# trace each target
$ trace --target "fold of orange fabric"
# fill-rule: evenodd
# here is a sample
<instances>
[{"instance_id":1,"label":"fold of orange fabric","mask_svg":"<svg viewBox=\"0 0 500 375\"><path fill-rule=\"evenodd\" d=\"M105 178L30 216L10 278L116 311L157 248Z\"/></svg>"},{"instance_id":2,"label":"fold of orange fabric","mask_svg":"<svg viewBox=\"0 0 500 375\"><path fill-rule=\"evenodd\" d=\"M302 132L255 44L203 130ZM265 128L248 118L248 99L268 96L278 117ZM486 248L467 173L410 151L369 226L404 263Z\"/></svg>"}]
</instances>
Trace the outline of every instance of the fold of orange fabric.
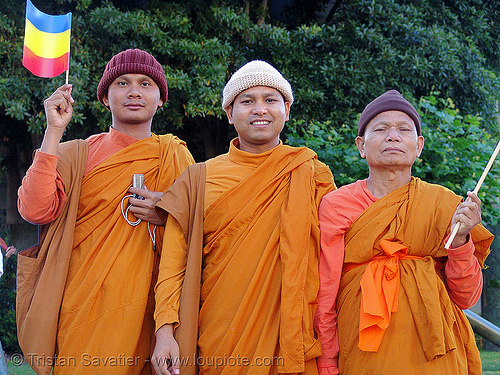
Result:
<instances>
[{"instance_id":1,"label":"fold of orange fabric","mask_svg":"<svg viewBox=\"0 0 500 375\"><path fill-rule=\"evenodd\" d=\"M307 148L293 148L281 145L277 147L264 159L255 164L256 168L239 183L221 194L205 211L205 247L202 295L203 304L200 313L200 334L198 342L202 355L206 352L213 356L259 356L274 353L280 360L277 366L278 373L303 373L307 367L306 362L320 354L319 341L314 337L313 322L318 285L317 270L317 254L319 247L319 227L317 221L317 208L321 196L332 189L332 178L328 168L316 161L316 154ZM246 156L231 145L230 156L243 164L250 164L255 157ZM224 295L227 300L242 301L237 304L229 303L223 306L227 318L221 318L220 297L216 299L217 295ZM226 336L235 326L241 331L236 342ZM241 277L242 266L256 270L247 277ZM230 373L247 373L245 368L237 370L229 367L225 370ZM226 254L220 260L214 261L213 249L218 249L218 254ZM207 161L207 175L225 172L212 169ZM229 293L227 286L236 281L238 286ZM321 172L322 185L316 180ZM255 331L266 333L255 337Z\"/></svg>"},{"instance_id":2,"label":"fold of orange fabric","mask_svg":"<svg viewBox=\"0 0 500 375\"><path fill-rule=\"evenodd\" d=\"M422 258L419 257L407 255L407 247L403 244L386 240L381 240L380 245L386 256L378 256L368 263L361 279L361 297L360 312L359 335L359 348L364 351L374 352L378 351L385 331L389 325L392 312L398 311L398 297L400 281L400 274L399 261L403 258Z\"/></svg>"},{"instance_id":3,"label":"fold of orange fabric","mask_svg":"<svg viewBox=\"0 0 500 375\"><path fill-rule=\"evenodd\" d=\"M366 267L378 257L387 258L381 244L382 239L407 245L409 255L398 259L401 280L399 284L402 289L397 299L404 297L405 311L402 310L402 300L398 300L398 313L392 316L390 320L395 320L398 314L418 316L408 328L408 332L399 332L390 338L392 345L384 344L386 339L382 340L378 352L390 356L388 352L394 349L394 345L404 344L409 332L419 338L420 344L409 343L407 347L422 350L428 362L458 347L453 324L463 316L456 316L445 285L436 270L442 268L440 262L445 261L448 254L444 248L444 240L449 233L450 220L461 198L443 187L426 183L417 178L412 178L411 182L389 194L372 204L358 217L345 234L345 250L343 274L337 299L339 303L338 307L340 344L349 347L356 345L359 350L360 332L360 321L352 315L359 313L362 294L367 294L361 291L361 279L365 270L362 265ZM482 266L488 253L493 237L483 226L477 225L470 232L475 245L475 255ZM355 366L352 373L357 373L363 365ZM376 331L384 323L377 322ZM411 256L423 257L412 261ZM464 332L468 327L459 328Z\"/></svg>"},{"instance_id":4,"label":"fold of orange fabric","mask_svg":"<svg viewBox=\"0 0 500 375\"><path fill-rule=\"evenodd\" d=\"M128 374L151 374L149 359L151 349L151 341L154 336L154 298L152 286L156 280L157 252L153 252L152 244L145 221L134 227L126 223L122 215L120 202L127 193L132 181L132 174L142 172L145 177L145 185L153 191L166 191L186 167L192 163L192 159L183 142L170 134L158 136L153 134L151 137L137 141L110 156L90 171L82 180L70 264L59 319L57 342L57 357L65 358L134 358L134 365L121 366L109 361L97 364L86 360L76 361L75 366L69 366L62 362L55 362L54 375L85 373ZM163 229L160 225L155 232L160 243L163 238ZM119 329L109 329L118 325L126 328L126 333ZM103 342L103 332L107 337Z\"/></svg>"}]
</instances>

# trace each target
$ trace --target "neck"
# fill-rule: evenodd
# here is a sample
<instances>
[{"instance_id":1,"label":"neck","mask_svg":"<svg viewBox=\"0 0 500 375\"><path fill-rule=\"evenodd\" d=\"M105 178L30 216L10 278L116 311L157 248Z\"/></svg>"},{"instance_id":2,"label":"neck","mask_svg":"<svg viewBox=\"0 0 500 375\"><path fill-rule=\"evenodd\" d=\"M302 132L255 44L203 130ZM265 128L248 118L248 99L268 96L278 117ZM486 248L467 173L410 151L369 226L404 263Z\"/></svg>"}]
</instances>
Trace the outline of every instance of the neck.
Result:
<instances>
[{"instance_id":1,"label":"neck","mask_svg":"<svg viewBox=\"0 0 500 375\"><path fill-rule=\"evenodd\" d=\"M117 124L113 123L112 126L115 130L135 138L139 140L151 137L151 123L147 124Z\"/></svg>"},{"instance_id":2,"label":"neck","mask_svg":"<svg viewBox=\"0 0 500 375\"><path fill-rule=\"evenodd\" d=\"M387 170L389 169L378 170L370 168L369 175L367 179L367 188L375 197L380 198L407 184L411 181L411 169L407 171L395 170Z\"/></svg>"},{"instance_id":3,"label":"neck","mask_svg":"<svg viewBox=\"0 0 500 375\"><path fill-rule=\"evenodd\" d=\"M263 153L272 149L276 147L280 144L280 140L277 137L276 142L268 143L260 145L258 144L253 144L244 142L239 136L239 143L238 148L242 151L243 151L254 154L258 154Z\"/></svg>"}]
</instances>

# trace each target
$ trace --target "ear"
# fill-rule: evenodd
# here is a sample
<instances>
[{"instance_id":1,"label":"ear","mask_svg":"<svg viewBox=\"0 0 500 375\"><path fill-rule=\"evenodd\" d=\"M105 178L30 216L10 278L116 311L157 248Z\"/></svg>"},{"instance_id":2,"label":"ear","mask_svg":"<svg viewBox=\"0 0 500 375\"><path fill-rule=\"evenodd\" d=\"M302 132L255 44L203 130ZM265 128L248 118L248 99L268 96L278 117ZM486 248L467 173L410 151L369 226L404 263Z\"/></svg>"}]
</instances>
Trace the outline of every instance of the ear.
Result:
<instances>
[{"instance_id":1,"label":"ear","mask_svg":"<svg viewBox=\"0 0 500 375\"><path fill-rule=\"evenodd\" d=\"M228 120L229 124L234 124L232 113L233 107L232 105L227 106L224 110L226 113Z\"/></svg>"},{"instance_id":2,"label":"ear","mask_svg":"<svg viewBox=\"0 0 500 375\"><path fill-rule=\"evenodd\" d=\"M103 96L102 101L105 106L109 109L109 105L108 94L106 91L106 94Z\"/></svg>"},{"instance_id":3,"label":"ear","mask_svg":"<svg viewBox=\"0 0 500 375\"><path fill-rule=\"evenodd\" d=\"M417 145L417 154L416 152L417 157L421 157L420 156L424 146L425 140L423 136L418 136Z\"/></svg>"},{"instance_id":4,"label":"ear","mask_svg":"<svg viewBox=\"0 0 500 375\"><path fill-rule=\"evenodd\" d=\"M364 136L357 136L356 139L356 144L361 158L365 158L366 156L365 147L364 142L365 144Z\"/></svg>"},{"instance_id":5,"label":"ear","mask_svg":"<svg viewBox=\"0 0 500 375\"><path fill-rule=\"evenodd\" d=\"M158 106L158 108L162 107L164 103L162 99L159 99Z\"/></svg>"},{"instance_id":6,"label":"ear","mask_svg":"<svg viewBox=\"0 0 500 375\"><path fill-rule=\"evenodd\" d=\"M285 121L288 121L290 117L289 114L290 116L290 109L291 107L290 102L285 101L284 103L285 105L286 114Z\"/></svg>"}]
</instances>

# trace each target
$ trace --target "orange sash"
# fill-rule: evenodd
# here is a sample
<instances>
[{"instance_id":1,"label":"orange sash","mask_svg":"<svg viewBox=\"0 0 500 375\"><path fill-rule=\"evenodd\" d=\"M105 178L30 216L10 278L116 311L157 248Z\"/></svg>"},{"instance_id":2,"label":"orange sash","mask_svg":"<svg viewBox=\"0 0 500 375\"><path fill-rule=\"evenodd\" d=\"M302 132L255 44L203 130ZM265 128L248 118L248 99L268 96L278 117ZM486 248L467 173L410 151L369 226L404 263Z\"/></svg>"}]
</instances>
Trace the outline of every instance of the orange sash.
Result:
<instances>
[{"instance_id":1,"label":"orange sash","mask_svg":"<svg viewBox=\"0 0 500 375\"><path fill-rule=\"evenodd\" d=\"M359 348L364 351L374 352L378 351L385 331L390 324L391 313L398 311L398 297L400 282L400 259L420 259L423 257L407 255L408 248L404 245L399 243L386 240L381 240L380 245L386 256L376 256L368 263L361 279L361 297L360 312L359 335ZM344 266L345 272L361 264L351 264Z\"/></svg>"}]
</instances>

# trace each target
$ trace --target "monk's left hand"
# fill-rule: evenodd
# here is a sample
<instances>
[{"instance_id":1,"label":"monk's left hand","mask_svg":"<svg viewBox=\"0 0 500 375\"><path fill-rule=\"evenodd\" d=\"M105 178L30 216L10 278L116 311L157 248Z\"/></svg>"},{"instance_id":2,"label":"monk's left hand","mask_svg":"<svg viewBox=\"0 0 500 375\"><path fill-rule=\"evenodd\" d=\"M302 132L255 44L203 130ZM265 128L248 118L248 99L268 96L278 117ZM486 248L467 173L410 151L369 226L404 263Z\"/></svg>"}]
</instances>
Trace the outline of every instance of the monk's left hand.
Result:
<instances>
[{"instance_id":1,"label":"monk's left hand","mask_svg":"<svg viewBox=\"0 0 500 375\"><path fill-rule=\"evenodd\" d=\"M143 189L135 187L130 187L128 192L132 194L136 194L145 198L143 199L138 199L131 197L129 200L130 207L129 212L139 219L149 222L150 224L164 226L165 222L160 218L155 209L155 204L159 201L163 194L162 192L157 192L151 191L146 187Z\"/></svg>"},{"instance_id":2,"label":"monk's left hand","mask_svg":"<svg viewBox=\"0 0 500 375\"><path fill-rule=\"evenodd\" d=\"M457 208L452 218L451 227L452 231L456 223L460 222L460 227L451 245L452 248L456 248L463 245L467 242L467 236L474 226L475 226L481 222L481 202L477 195L471 192L467 192L468 199L461 203Z\"/></svg>"}]
</instances>

